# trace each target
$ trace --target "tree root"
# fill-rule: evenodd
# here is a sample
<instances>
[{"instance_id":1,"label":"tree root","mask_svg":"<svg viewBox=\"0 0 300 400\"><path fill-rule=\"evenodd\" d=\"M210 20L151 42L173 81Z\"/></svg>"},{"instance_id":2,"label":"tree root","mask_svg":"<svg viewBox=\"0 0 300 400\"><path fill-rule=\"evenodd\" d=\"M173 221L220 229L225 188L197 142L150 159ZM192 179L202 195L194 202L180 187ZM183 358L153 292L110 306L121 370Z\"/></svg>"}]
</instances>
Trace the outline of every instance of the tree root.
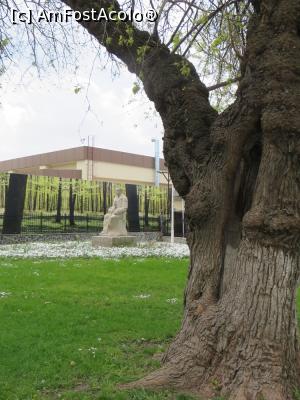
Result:
<instances>
[{"instance_id":1,"label":"tree root","mask_svg":"<svg viewBox=\"0 0 300 400\"><path fill-rule=\"evenodd\" d=\"M125 384L120 385L119 388L124 389L136 389L140 388L147 389L164 389L172 387L173 388L177 388L178 370L177 372L173 371L173 377L171 372L167 366L165 366L151 373L145 377L136 381Z\"/></svg>"},{"instance_id":2,"label":"tree root","mask_svg":"<svg viewBox=\"0 0 300 400\"><path fill-rule=\"evenodd\" d=\"M183 373L183 371L177 364L166 364L161 368L153 372L141 379L125 384L119 385L118 388L123 390L142 389L157 391L167 389L175 390L181 393L190 394L203 399L212 399L218 396L224 396L229 400L292 400L291 394L287 394L285 385L271 382L267 384L256 381L250 381L234 382L230 388L223 387L216 385L214 376L206 376L204 382L198 374L198 383L193 379L195 370Z\"/></svg>"},{"instance_id":3,"label":"tree root","mask_svg":"<svg viewBox=\"0 0 300 400\"><path fill-rule=\"evenodd\" d=\"M127 384L119 385L118 387L123 390L142 389L157 391L157 390L172 389L182 393L193 395L202 399L212 400L217 396L225 395L227 400L287 400L292 399L285 395L281 386L280 385L266 386L258 390L252 388L247 385L242 385L237 388L232 390L230 394L221 392L214 391L210 385L212 384L201 386L197 389L178 384L178 382L169 378L162 369L150 374L144 378Z\"/></svg>"},{"instance_id":4,"label":"tree root","mask_svg":"<svg viewBox=\"0 0 300 400\"><path fill-rule=\"evenodd\" d=\"M265 386L259 390L255 389L249 385L242 385L235 391L230 394L229 400L288 400L289 398L283 392L283 388L279 385L269 386Z\"/></svg>"}]
</instances>

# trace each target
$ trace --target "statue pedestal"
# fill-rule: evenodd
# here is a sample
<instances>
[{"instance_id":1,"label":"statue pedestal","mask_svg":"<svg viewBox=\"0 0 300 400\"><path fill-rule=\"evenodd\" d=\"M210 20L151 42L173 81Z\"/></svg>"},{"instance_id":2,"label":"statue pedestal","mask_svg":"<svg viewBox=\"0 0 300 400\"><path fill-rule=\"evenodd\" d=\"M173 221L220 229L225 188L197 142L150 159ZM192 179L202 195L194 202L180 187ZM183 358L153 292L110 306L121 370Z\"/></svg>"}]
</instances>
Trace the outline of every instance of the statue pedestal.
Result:
<instances>
[{"instance_id":1,"label":"statue pedestal","mask_svg":"<svg viewBox=\"0 0 300 400\"><path fill-rule=\"evenodd\" d=\"M137 242L137 237L135 236L124 235L116 236L102 235L98 235L100 236L93 236L92 239L92 246L95 247L109 247L128 246L135 246Z\"/></svg>"}]
</instances>

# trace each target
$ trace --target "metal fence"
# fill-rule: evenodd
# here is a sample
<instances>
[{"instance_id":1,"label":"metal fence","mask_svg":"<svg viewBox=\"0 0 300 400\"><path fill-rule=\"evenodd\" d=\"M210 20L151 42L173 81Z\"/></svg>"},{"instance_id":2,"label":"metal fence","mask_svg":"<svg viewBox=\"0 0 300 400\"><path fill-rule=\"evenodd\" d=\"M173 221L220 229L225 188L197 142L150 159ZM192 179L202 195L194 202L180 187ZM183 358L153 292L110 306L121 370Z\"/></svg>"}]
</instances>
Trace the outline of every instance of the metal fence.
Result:
<instances>
[{"instance_id":1,"label":"metal fence","mask_svg":"<svg viewBox=\"0 0 300 400\"><path fill-rule=\"evenodd\" d=\"M103 214L97 214L75 215L73 219L67 214L62 214L59 219L55 214L43 213L25 213L22 219L21 234L32 233L69 233L100 232L103 228L103 220L104 218ZM169 230L170 228L170 223L167 218L163 218L160 216L148 216L148 219L141 215L139 218L140 231L151 232L160 231L165 235L170 234ZM0 232L2 232L4 214L0 214ZM127 227L129 232L131 230Z\"/></svg>"}]
</instances>

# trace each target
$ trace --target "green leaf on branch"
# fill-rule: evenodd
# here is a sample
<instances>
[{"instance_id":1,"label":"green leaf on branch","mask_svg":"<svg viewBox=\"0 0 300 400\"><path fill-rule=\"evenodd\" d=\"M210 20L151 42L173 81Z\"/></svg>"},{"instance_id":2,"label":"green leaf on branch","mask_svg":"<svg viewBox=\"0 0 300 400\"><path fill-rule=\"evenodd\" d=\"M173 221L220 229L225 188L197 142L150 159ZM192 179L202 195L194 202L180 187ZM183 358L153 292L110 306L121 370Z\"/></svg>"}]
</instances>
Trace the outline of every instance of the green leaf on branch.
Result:
<instances>
[{"instance_id":1,"label":"green leaf on branch","mask_svg":"<svg viewBox=\"0 0 300 400\"><path fill-rule=\"evenodd\" d=\"M77 94L81 91L82 88L80 86L77 86L76 88L75 86L74 93Z\"/></svg>"},{"instance_id":2,"label":"green leaf on branch","mask_svg":"<svg viewBox=\"0 0 300 400\"><path fill-rule=\"evenodd\" d=\"M226 35L222 34L216 38L211 44L211 48L214 49L215 49L222 43L228 39Z\"/></svg>"},{"instance_id":3,"label":"green leaf on branch","mask_svg":"<svg viewBox=\"0 0 300 400\"><path fill-rule=\"evenodd\" d=\"M138 93L140 91L140 87L138 83L139 82L134 82L134 84L132 90L132 91L134 95Z\"/></svg>"},{"instance_id":4,"label":"green leaf on branch","mask_svg":"<svg viewBox=\"0 0 300 400\"><path fill-rule=\"evenodd\" d=\"M7 38L4 39L0 41L0 50L3 50L10 42L11 41Z\"/></svg>"},{"instance_id":5,"label":"green leaf on branch","mask_svg":"<svg viewBox=\"0 0 300 400\"><path fill-rule=\"evenodd\" d=\"M150 46L146 45L142 46L141 46L137 48L137 62L141 64L147 52L150 48Z\"/></svg>"},{"instance_id":6,"label":"green leaf on branch","mask_svg":"<svg viewBox=\"0 0 300 400\"><path fill-rule=\"evenodd\" d=\"M184 77L188 77L190 74L191 70L189 64L184 60L182 61L174 64L179 68L179 69L181 73Z\"/></svg>"},{"instance_id":7,"label":"green leaf on branch","mask_svg":"<svg viewBox=\"0 0 300 400\"><path fill-rule=\"evenodd\" d=\"M129 47L133 45L134 41L133 33L133 29L131 26L127 26L126 29L126 35L120 35L119 37L118 44L121 46L127 46Z\"/></svg>"},{"instance_id":8,"label":"green leaf on branch","mask_svg":"<svg viewBox=\"0 0 300 400\"><path fill-rule=\"evenodd\" d=\"M205 14L201 16L196 22L197 25L199 25L207 23L208 19L208 15Z\"/></svg>"},{"instance_id":9,"label":"green leaf on branch","mask_svg":"<svg viewBox=\"0 0 300 400\"><path fill-rule=\"evenodd\" d=\"M180 41L180 35L178 32L174 37L172 41L173 47L173 49L177 47L179 45Z\"/></svg>"}]
</instances>

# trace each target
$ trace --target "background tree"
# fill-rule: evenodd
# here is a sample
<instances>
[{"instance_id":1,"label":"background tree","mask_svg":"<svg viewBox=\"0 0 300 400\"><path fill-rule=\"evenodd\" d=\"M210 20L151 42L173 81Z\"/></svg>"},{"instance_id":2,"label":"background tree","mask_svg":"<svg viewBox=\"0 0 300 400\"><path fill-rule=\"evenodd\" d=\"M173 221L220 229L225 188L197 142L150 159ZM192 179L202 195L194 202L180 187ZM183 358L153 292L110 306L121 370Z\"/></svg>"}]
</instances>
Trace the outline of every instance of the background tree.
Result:
<instances>
[{"instance_id":1,"label":"background tree","mask_svg":"<svg viewBox=\"0 0 300 400\"><path fill-rule=\"evenodd\" d=\"M74 214L75 210L76 194L77 193L73 193L73 186L72 179L70 180L69 193L69 220L70 226L74 226L75 224L75 218Z\"/></svg>"},{"instance_id":2,"label":"background tree","mask_svg":"<svg viewBox=\"0 0 300 400\"><path fill-rule=\"evenodd\" d=\"M103 204L102 206L103 210L103 214L106 214L107 210L107 182L103 182L103 197L102 195L103 200Z\"/></svg>"}]
</instances>

